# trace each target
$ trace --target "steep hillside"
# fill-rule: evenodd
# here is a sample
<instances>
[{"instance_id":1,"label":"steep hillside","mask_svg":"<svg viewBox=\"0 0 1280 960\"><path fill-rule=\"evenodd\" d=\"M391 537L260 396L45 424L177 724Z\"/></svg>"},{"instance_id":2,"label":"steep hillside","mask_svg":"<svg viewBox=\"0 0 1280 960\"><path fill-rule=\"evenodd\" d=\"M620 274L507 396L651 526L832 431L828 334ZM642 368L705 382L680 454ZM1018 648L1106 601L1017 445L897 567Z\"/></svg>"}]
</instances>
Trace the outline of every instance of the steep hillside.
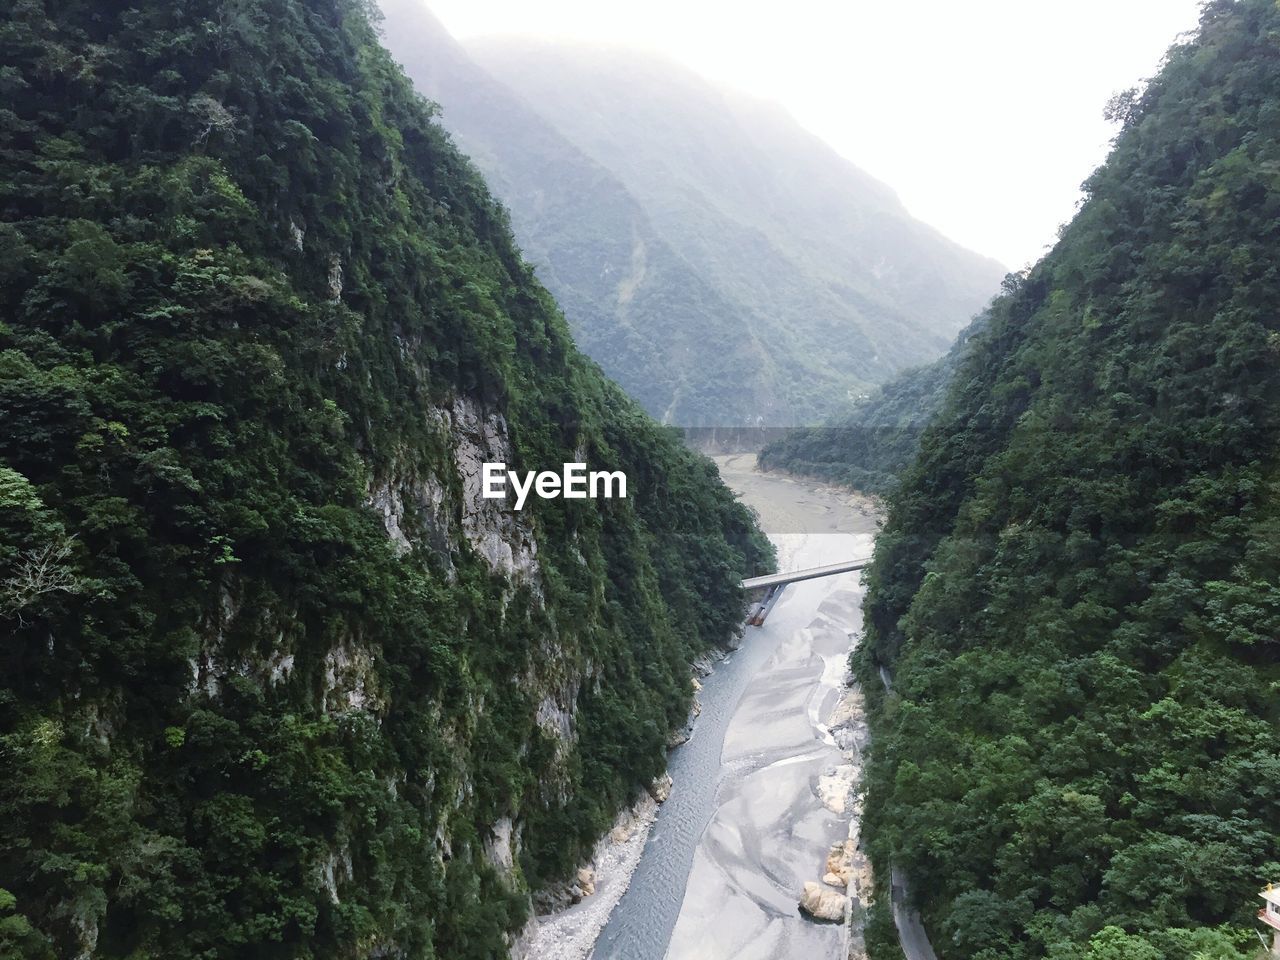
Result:
<instances>
[{"instance_id":1,"label":"steep hillside","mask_svg":"<svg viewBox=\"0 0 1280 960\"><path fill-rule=\"evenodd\" d=\"M462 52L416 0L384 0L387 43L422 90L443 104L443 122L484 170L511 211L517 236L558 298L583 347L654 415L683 426L783 425L812 422L904 367L934 359L994 291L1002 272L997 265L958 248L908 216L890 191L843 160L777 108L716 89L677 65L627 52L490 40L467 48L484 69L461 61Z\"/></svg>"},{"instance_id":2,"label":"steep hillside","mask_svg":"<svg viewBox=\"0 0 1280 960\"><path fill-rule=\"evenodd\" d=\"M908 216L891 190L845 161L776 106L715 87L674 63L626 50L531 45L514 39L473 43L469 49L482 66L525 96L583 151L609 168L640 200L665 238L699 271L764 316L766 332L781 331L826 354L834 350L864 382L876 382L907 365L936 358L995 291L1003 272L997 264L964 250ZM846 347L828 340L832 333L843 333Z\"/></svg>"},{"instance_id":3,"label":"steep hillside","mask_svg":"<svg viewBox=\"0 0 1280 960\"><path fill-rule=\"evenodd\" d=\"M940 411L971 336L985 323L982 315L963 331L946 355L932 363L905 371L854 403L850 411L835 416L821 426L794 428L769 441L757 454L758 465L765 470L781 470L847 486L865 492L884 495L892 490L900 474L917 457L921 433Z\"/></svg>"},{"instance_id":4,"label":"steep hillside","mask_svg":"<svg viewBox=\"0 0 1280 960\"><path fill-rule=\"evenodd\" d=\"M719 423L720 410L736 424L750 415L779 417L794 401L764 343L744 334L738 304L721 294L660 238L640 204L613 174L578 150L526 102L475 64L419 0L380 0L386 16L384 38L394 56L404 65L419 91L444 106L441 120L485 173L494 190L510 210L519 244L564 310L577 344L653 416L674 424ZM761 371L759 377L741 377L743 369Z\"/></svg>"},{"instance_id":5,"label":"steep hillside","mask_svg":"<svg viewBox=\"0 0 1280 960\"><path fill-rule=\"evenodd\" d=\"M687 452L579 355L554 304L516 252L505 215L373 37L362 0L206 0L130 7L87 0L22 0L0 15L0 524L0 956L34 958L500 957L525 915L529 889L569 871L622 804L663 767L666 736L689 709L689 659L735 632L743 610L738 578L769 563L768 547L707 462ZM478 496L481 461L534 470L574 461L628 473L628 500L534 502L519 514Z\"/></svg>"},{"instance_id":6,"label":"steep hillside","mask_svg":"<svg viewBox=\"0 0 1280 960\"><path fill-rule=\"evenodd\" d=\"M874 743L866 826L881 873L890 860L911 877L935 944L943 958L1224 958L1257 943L1250 928L1260 885L1280 878L1280 592L1280 131L1280 7L1270 0L1207 3L1199 38L1172 51L1167 65L1141 96L1119 105L1126 120L1108 162L1088 181L1088 200L1050 255L996 305L962 361L943 411L922 437L921 452L891 500L889 523L878 544L859 669L868 692L880 691L880 667L892 673L892 693L874 696Z\"/></svg>"}]
</instances>

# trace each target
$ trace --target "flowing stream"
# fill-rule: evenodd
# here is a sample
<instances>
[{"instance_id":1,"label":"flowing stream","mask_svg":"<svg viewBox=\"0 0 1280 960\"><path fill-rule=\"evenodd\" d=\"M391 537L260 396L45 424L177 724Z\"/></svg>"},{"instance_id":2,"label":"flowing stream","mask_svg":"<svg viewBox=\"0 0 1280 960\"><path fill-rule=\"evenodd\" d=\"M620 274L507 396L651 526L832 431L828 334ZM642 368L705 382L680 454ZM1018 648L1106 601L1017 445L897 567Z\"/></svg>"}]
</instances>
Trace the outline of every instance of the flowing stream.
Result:
<instances>
[{"instance_id":1,"label":"flowing stream","mask_svg":"<svg viewBox=\"0 0 1280 960\"><path fill-rule=\"evenodd\" d=\"M848 836L853 809L844 800L838 771L845 758L824 724L844 689L845 661L860 618L861 588L857 572L790 585L763 628L748 628L742 645L703 680L702 709L689 742L673 751L668 766L675 785L653 828L629 886L595 944L594 960L705 960L789 957L840 960L848 954L847 929L841 924L818 924L800 914L797 903L804 882L822 880L829 847ZM799 569L869 554L877 519L859 499L789 479L753 472L750 456L719 458L722 476L761 516L762 524L779 549L780 569Z\"/></svg>"}]
</instances>

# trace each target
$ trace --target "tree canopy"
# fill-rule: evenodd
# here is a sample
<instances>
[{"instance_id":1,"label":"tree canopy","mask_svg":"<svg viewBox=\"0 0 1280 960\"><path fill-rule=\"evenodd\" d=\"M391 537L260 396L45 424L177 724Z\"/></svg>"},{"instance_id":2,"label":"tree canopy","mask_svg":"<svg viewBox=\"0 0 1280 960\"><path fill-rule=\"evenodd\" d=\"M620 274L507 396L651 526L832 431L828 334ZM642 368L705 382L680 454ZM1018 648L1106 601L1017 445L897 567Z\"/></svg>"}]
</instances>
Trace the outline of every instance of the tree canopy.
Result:
<instances>
[{"instance_id":1,"label":"tree canopy","mask_svg":"<svg viewBox=\"0 0 1280 960\"><path fill-rule=\"evenodd\" d=\"M1206 3L1198 36L1172 49L1159 75L1128 104L1109 160L1087 181L1087 200L1050 254L995 301L890 501L888 525L878 542L857 669L873 698L874 734L865 827L878 865L896 864L912 877L927 925L943 958L1226 957L1249 945L1259 886L1280 879L1280 643L1276 617L1280 564L1280 85L1280 7L1270 0Z\"/></svg>"},{"instance_id":2,"label":"tree canopy","mask_svg":"<svg viewBox=\"0 0 1280 960\"><path fill-rule=\"evenodd\" d=\"M767 543L706 462L646 417L575 350L559 312L514 248L505 214L379 44L361 0L201 0L133 5L93 0L14 0L0 14L0 810L0 956L34 958L500 957L527 912L529 891L569 872L634 792L663 768L666 736L688 713L691 659L739 628L742 577L771 563ZM537 551L528 576L507 575L467 538L468 496L456 460L467 410L520 469L581 460L629 474L629 500L536 502L518 523ZM515 863L495 849L509 821Z\"/></svg>"}]
</instances>

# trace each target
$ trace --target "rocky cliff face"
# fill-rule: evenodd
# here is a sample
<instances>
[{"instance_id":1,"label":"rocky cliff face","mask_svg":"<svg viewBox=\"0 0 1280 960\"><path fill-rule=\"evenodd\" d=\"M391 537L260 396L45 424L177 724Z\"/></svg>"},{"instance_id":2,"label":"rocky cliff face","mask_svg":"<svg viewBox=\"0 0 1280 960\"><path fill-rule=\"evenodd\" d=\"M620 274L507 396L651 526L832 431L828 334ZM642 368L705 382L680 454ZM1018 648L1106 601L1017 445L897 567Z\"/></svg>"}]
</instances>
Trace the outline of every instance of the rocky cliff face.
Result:
<instances>
[{"instance_id":1,"label":"rocky cliff face","mask_svg":"<svg viewBox=\"0 0 1280 960\"><path fill-rule=\"evenodd\" d=\"M502 212L379 46L357 0L198 1L122 11L93 2L29 0L4 13L0 31L8 120L0 130L0 938L19 957L501 957L526 914L531 890L572 875L601 834L662 769L665 739L690 708L689 661L732 635L742 608L737 579L769 561L762 539L706 461L685 452L576 352L556 307L516 253ZM478 464L490 459L533 470L578 460L628 473L629 500L534 502L518 515L478 496Z\"/></svg>"}]
</instances>

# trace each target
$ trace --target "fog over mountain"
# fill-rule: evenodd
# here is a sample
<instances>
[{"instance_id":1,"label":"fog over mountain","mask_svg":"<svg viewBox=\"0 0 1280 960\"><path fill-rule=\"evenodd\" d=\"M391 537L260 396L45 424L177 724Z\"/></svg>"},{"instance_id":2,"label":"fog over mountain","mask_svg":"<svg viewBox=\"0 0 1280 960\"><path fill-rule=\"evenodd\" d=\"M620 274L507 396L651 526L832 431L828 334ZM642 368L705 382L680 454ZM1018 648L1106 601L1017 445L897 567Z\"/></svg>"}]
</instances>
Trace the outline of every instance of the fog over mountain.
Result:
<instances>
[{"instance_id":1,"label":"fog over mountain","mask_svg":"<svg viewBox=\"0 0 1280 960\"><path fill-rule=\"evenodd\" d=\"M509 208L518 241L558 300L582 348L654 415L681 426L812 423L901 369L936 358L996 290L1004 268L958 246L907 214L891 189L857 169L773 105L715 87L675 63L624 49L590 48L521 39L484 40L462 49L418 0L384 0L384 40L424 94L442 105L442 120Z\"/></svg>"}]
</instances>

